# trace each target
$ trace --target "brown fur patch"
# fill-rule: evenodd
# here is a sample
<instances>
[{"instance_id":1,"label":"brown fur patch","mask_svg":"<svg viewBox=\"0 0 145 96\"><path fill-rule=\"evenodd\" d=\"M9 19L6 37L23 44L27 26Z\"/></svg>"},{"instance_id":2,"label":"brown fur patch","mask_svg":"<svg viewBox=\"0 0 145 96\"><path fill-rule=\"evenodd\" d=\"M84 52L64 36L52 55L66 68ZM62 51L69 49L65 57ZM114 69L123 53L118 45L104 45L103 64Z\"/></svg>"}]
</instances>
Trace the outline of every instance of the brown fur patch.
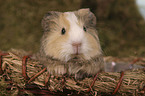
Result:
<instances>
[{"instance_id":1,"label":"brown fur patch","mask_svg":"<svg viewBox=\"0 0 145 96\"><path fill-rule=\"evenodd\" d=\"M44 45L44 50L46 54L46 55L51 56L55 58L62 59L60 53L62 49L61 47L64 41L65 42L67 41L69 36L68 37L68 33L70 26L70 25L67 19L66 18L66 14L61 13L59 16L59 18L55 18L52 20L51 20L52 22L53 20L52 25L50 21L50 29L51 33L49 33L47 37L46 36L45 41L46 41ZM66 32L63 36L61 33L62 28L65 28Z\"/></svg>"}]
</instances>

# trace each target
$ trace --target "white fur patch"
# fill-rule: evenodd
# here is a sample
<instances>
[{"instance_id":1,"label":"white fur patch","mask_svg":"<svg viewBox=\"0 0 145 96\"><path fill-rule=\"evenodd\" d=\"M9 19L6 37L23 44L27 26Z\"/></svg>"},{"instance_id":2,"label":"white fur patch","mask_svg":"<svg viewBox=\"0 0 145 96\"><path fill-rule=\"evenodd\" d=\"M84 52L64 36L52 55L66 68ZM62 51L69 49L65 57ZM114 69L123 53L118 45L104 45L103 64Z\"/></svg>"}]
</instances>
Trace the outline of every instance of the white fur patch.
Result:
<instances>
[{"instance_id":1,"label":"white fur patch","mask_svg":"<svg viewBox=\"0 0 145 96\"><path fill-rule=\"evenodd\" d=\"M84 33L83 26L81 26L78 24L82 22L78 22L78 20L74 13L72 12L66 12L67 16L66 18L69 22L70 24L70 28L69 32L70 40L73 42L77 42L75 43L81 42L82 42L82 41L84 37Z\"/></svg>"}]
</instances>

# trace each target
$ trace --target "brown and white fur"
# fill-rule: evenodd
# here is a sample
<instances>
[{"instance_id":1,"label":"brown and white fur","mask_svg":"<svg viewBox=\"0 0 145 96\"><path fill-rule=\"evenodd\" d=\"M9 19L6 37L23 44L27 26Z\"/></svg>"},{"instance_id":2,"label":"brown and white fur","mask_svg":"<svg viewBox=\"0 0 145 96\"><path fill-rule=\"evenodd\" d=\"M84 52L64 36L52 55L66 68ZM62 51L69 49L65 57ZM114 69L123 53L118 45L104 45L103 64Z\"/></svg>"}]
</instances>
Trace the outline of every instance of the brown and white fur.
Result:
<instances>
[{"instance_id":1,"label":"brown and white fur","mask_svg":"<svg viewBox=\"0 0 145 96\"><path fill-rule=\"evenodd\" d=\"M104 69L103 66L103 61L102 52L99 41L98 36L96 29L96 18L94 14L88 9L80 9L80 10L69 12L59 12L51 11L47 13L44 17L42 21L42 25L44 32L44 34L41 40L40 56L45 57L51 57L55 59L59 60L64 63L64 65L58 65L58 67L55 63L55 68L53 64L45 64L48 70L48 72L53 73L50 71L55 71L55 73L60 74L64 74L68 72L70 74L78 74L78 72L82 72L80 74L75 77L80 78L84 77L80 75L82 75L87 73L89 75L93 75L97 73L99 71ZM88 60L93 60L93 64L89 64L81 65L77 64L77 60L74 65L70 64L68 69L65 68L65 64L66 63L71 61L74 58L79 61L79 60L90 61ZM95 57L96 59L94 60Z\"/></svg>"}]
</instances>

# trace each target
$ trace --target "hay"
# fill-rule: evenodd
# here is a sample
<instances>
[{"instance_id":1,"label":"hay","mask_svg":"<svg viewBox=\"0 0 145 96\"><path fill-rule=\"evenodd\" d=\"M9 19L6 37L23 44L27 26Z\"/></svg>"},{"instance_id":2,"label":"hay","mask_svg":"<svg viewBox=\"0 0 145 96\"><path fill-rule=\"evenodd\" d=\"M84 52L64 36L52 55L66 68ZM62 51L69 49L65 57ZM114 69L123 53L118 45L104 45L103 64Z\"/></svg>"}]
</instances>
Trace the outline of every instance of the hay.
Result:
<instances>
[{"instance_id":1,"label":"hay","mask_svg":"<svg viewBox=\"0 0 145 96\"><path fill-rule=\"evenodd\" d=\"M73 76L68 76L65 78L65 82L66 83L62 84L63 80L64 77L60 76L52 76L48 77L49 75L47 71L43 72L43 73L30 83L31 84L36 84L43 88L44 86L45 88L47 87L49 90L56 91L63 91L63 88L65 88L69 90L74 90L78 92L85 92L90 88L90 84L93 82L93 78L85 78L85 79L81 81L77 81L73 79ZM3 56L2 69L4 71L4 75L0 75L0 82L1 80L7 78L7 80L11 80L12 81L14 86L17 86L21 88L25 88L27 83L26 84L27 80L22 76L22 54L25 55L28 53L21 51L8 51L9 55L5 56ZM120 95L140 95L144 94L144 90L143 89L145 86L145 70L143 69L138 69L134 70L131 70L125 71L122 83L119 89L117 94ZM106 93L108 94L113 92L114 91L116 87L120 77L120 73L114 72L103 72L99 74L95 83L91 90L91 91L93 94ZM27 66L27 73L28 77L32 77L37 73L41 71L44 67L37 61L31 60L29 59L26 66ZM50 79L47 85L48 86L46 86L45 81L47 80L46 78ZM142 65L145 63L145 59L142 59L142 61L140 61ZM13 90L15 89L10 89Z\"/></svg>"}]
</instances>

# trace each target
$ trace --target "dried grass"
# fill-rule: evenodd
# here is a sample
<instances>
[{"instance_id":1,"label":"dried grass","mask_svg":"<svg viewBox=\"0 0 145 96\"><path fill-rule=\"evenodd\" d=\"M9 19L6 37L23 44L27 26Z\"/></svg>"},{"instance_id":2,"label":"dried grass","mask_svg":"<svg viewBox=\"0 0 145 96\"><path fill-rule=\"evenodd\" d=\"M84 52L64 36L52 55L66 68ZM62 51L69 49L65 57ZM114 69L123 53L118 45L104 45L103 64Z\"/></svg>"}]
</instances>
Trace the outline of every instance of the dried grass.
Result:
<instances>
[{"instance_id":1,"label":"dried grass","mask_svg":"<svg viewBox=\"0 0 145 96\"><path fill-rule=\"evenodd\" d=\"M3 57L2 70L3 68L4 74L2 75L0 75L1 80L0 81L5 78L5 77L13 82L13 85L18 86L21 88L25 88L26 82L26 81L22 75L22 53L23 55L28 54L22 51L18 51L14 50L16 51L8 51L9 55ZM124 78L123 76L123 81L120 88L119 89L117 94L124 95L140 95L144 94L143 88L145 87L145 70L143 69L138 69L134 70L131 70L125 71ZM90 86L90 85L93 81L93 78L87 78L81 81L77 81L73 79L73 76L66 77L65 80L66 80L64 85L62 85L62 76L50 76L48 84L48 89L54 91L58 91L56 90L62 91L64 87L71 90L75 90L78 92L86 92ZM120 73L114 72L104 72L99 74L97 79L91 91L93 93L99 92L100 93L112 93L115 89L120 77ZM32 60L28 60L27 65L27 73L29 77L33 77L36 73L40 72L44 67L37 61ZM38 77L33 81L29 83L32 84L36 84L40 86L41 87L46 87L45 85L45 81L49 74L47 73L49 72L44 72ZM145 61L145 59L141 59L143 60L139 62L143 65L143 64Z\"/></svg>"}]
</instances>

